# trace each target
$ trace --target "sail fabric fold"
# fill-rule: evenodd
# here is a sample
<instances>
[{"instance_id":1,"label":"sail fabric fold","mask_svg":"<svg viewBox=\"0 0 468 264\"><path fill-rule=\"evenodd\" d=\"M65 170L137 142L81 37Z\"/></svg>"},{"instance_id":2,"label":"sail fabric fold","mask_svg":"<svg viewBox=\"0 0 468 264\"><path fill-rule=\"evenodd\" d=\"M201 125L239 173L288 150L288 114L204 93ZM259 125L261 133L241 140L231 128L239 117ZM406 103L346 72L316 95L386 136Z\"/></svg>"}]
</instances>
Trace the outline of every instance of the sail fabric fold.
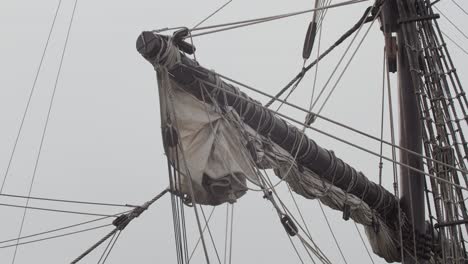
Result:
<instances>
[{"instance_id":1,"label":"sail fabric fold","mask_svg":"<svg viewBox=\"0 0 468 264\"><path fill-rule=\"evenodd\" d=\"M168 48L165 54L157 54L163 62L155 68L158 73L158 84L160 91L162 128L174 127L179 139L177 148L171 147L165 142L166 153L172 165L177 167L179 173L183 176L180 182L175 186L176 190L198 204L217 205L227 202L233 203L247 191L246 178L251 177L254 182L256 180L252 178L255 173L249 162L249 157L243 154L239 146L242 142L240 136L233 127L214 106L200 101L182 89L175 81L170 78L167 68L179 61L180 57L177 49Z\"/></svg>"},{"instance_id":2,"label":"sail fabric fold","mask_svg":"<svg viewBox=\"0 0 468 264\"><path fill-rule=\"evenodd\" d=\"M177 123L176 127L179 134L181 147L184 153L178 156L182 174L189 174L194 187L194 198L197 203L213 205L217 205L226 202L233 202L246 192L246 177L250 177L255 174L246 157L242 155L240 147L241 139L227 120L222 118L215 110L213 106L198 101L191 95L173 85L170 97L175 110L173 114ZM190 194L188 182L189 178L185 177L182 183L182 192ZM173 154L172 160L176 159Z\"/></svg>"}]
</instances>

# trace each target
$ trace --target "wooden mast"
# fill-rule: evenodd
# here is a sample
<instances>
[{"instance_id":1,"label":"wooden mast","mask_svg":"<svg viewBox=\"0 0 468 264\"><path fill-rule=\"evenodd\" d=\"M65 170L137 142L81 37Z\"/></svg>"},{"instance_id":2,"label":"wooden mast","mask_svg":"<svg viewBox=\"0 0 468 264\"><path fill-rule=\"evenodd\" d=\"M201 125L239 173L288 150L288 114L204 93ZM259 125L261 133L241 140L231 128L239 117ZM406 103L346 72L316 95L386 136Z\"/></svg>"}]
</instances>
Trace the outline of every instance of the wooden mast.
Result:
<instances>
[{"instance_id":1,"label":"wooden mast","mask_svg":"<svg viewBox=\"0 0 468 264\"><path fill-rule=\"evenodd\" d=\"M416 91L421 88L418 85L418 78L413 78L411 60L419 60L418 55L414 52L408 52L407 45L408 40L416 40L418 36L416 30L415 21L401 23L402 19L400 10L407 5L415 4L415 0L406 1L394 0L385 0L381 18L382 24L382 30L385 37L387 67L391 72L397 72L398 83L400 147L422 154L422 137L421 116L419 112ZM423 174L410 170L403 166L400 166L400 193L401 197L400 202L402 211L404 212L415 231L411 234L406 234L411 240L416 241L415 249L418 247L417 238L412 235L418 234L425 234L425 225L424 179ZM404 164L423 171L422 158L400 150L400 162ZM406 251L403 262L406 263L420 263L424 260L418 259L416 260ZM409 12L410 9L405 12L415 19L417 15ZM418 256L417 252L412 251L411 255ZM396 38L392 35L396 32Z\"/></svg>"}]
</instances>

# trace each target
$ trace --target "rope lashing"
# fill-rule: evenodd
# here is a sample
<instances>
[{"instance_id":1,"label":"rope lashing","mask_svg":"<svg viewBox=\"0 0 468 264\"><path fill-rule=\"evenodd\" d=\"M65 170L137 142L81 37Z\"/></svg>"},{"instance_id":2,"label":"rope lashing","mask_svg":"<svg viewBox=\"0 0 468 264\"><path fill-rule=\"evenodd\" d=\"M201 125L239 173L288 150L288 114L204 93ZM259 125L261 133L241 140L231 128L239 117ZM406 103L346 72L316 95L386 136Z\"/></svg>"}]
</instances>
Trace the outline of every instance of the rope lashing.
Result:
<instances>
[{"instance_id":1,"label":"rope lashing","mask_svg":"<svg viewBox=\"0 0 468 264\"><path fill-rule=\"evenodd\" d=\"M117 226L110 232L97 242L79 256L70 263L75 264L85 257L100 245L112 236L118 231L122 231L132 220L139 216L145 211L149 208L149 206L155 202L170 190L167 188L153 198L142 205L135 208L130 212L122 215L115 219L113 225Z\"/></svg>"}]
</instances>

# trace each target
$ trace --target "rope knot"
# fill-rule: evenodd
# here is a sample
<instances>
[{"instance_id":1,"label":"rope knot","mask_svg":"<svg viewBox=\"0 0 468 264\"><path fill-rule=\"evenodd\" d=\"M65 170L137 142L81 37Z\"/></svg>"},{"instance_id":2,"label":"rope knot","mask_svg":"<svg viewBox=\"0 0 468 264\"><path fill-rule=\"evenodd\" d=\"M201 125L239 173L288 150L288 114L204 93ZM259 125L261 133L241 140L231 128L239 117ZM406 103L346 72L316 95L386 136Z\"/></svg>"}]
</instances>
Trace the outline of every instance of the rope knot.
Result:
<instances>
[{"instance_id":1,"label":"rope knot","mask_svg":"<svg viewBox=\"0 0 468 264\"><path fill-rule=\"evenodd\" d=\"M118 228L116 229L122 230L127 226L130 221L130 217L129 214L123 214L119 216L111 223Z\"/></svg>"}]
</instances>

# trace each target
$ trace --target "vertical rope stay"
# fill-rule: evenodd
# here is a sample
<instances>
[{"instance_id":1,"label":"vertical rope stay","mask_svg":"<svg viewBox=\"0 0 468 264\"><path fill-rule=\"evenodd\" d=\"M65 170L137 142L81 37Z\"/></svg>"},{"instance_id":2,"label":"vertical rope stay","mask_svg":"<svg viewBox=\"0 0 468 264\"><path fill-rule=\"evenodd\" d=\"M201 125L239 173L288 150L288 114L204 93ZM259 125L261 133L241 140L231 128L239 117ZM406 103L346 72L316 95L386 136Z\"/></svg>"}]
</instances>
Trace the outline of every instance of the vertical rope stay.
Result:
<instances>
[{"instance_id":1,"label":"vertical rope stay","mask_svg":"<svg viewBox=\"0 0 468 264\"><path fill-rule=\"evenodd\" d=\"M198 27L220 11L233 1L234 0L230 0L224 4L199 22L193 27L189 30L189 35L190 41L192 46L194 46L193 36L192 35L192 31ZM196 49L193 53L194 59L196 61L197 61L196 56Z\"/></svg>"},{"instance_id":2,"label":"vertical rope stay","mask_svg":"<svg viewBox=\"0 0 468 264\"><path fill-rule=\"evenodd\" d=\"M176 208L176 200L177 198L175 194L171 192L170 196L171 198L171 204L173 224L174 236L176 247L176 252L177 262L178 264L182 264L183 262L183 256L181 255L182 249L181 250L180 231L180 226L179 224L180 222L177 216L178 212ZM173 173L169 159L167 157L168 177L169 177L170 189L176 191L175 187L174 178L172 173Z\"/></svg>"},{"instance_id":3,"label":"vertical rope stay","mask_svg":"<svg viewBox=\"0 0 468 264\"><path fill-rule=\"evenodd\" d=\"M2 194L10 169L13 158L16 151L17 145L23 128L24 122L28 112L31 100L35 90L36 85L43 63L46 52L49 45L50 40L53 29L55 25L56 19L61 6L62 0L59 0L56 9L49 31L46 42L43 49L41 57L35 76L28 98L21 120L18 130L9 159L7 166L0 189L0 194Z\"/></svg>"},{"instance_id":4,"label":"vertical rope stay","mask_svg":"<svg viewBox=\"0 0 468 264\"><path fill-rule=\"evenodd\" d=\"M354 43L356 40L365 23L365 19L369 14L371 10L372 9L368 9L357 25L356 25L351 29L353 30L356 28L355 32L353 31L354 35L350 42L341 56L337 64L332 71L332 72L324 85L317 96L317 97L313 103L310 107L310 109L313 109L322 95L328 85L346 56ZM358 46L354 53L356 53L360 46L359 44ZM325 52L325 53L330 50L330 48ZM355 56L353 55L352 55L351 59ZM363 39L368 35L366 34ZM362 39L361 42L363 41Z\"/></svg>"},{"instance_id":5,"label":"vertical rope stay","mask_svg":"<svg viewBox=\"0 0 468 264\"><path fill-rule=\"evenodd\" d=\"M316 59L315 59L317 62L315 66L314 79L313 84L312 91L309 104L309 109L308 107L309 112L311 112L315 94L319 67L320 66L320 62L319 58L321 49L322 33L322 26L320 26L318 30L319 30L318 44L317 48ZM326 11L323 15L323 17L322 21L324 20L324 15L325 17ZM320 23L322 24L324 22Z\"/></svg>"},{"instance_id":6,"label":"vertical rope stay","mask_svg":"<svg viewBox=\"0 0 468 264\"><path fill-rule=\"evenodd\" d=\"M216 255L218 260L219 264L221 264L221 262L216 245L214 241L213 234L212 236L211 230L204 211L202 206L200 204L200 207L204 221L205 221L205 226L207 227L208 233L214 249Z\"/></svg>"},{"instance_id":7,"label":"vertical rope stay","mask_svg":"<svg viewBox=\"0 0 468 264\"><path fill-rule=\"evenodd\" d=\"M56 92L59 79L62 67L72 26L75 15L78 0L75 0L65 40L61 55L59 67L57 72L53 89L44 126L40 142L39 149L37 154L34 168L28 192L28 197L31 196L32 191L36 176L37 169L39 164L41 154L48 126ZM19 239L21 237L27 213L27 208L31 199L27 198L25 208L23 211L23 213L17 240L11 264L14 264L16 259L18 247ZM54 18L54 24L55 22L55 16ZM58 13L59 8L57 8ZM29 106L29 100L28 103ZM26 110L25 113L26 116Z\"/></svg>"},{"instance_id":8,"label":"vertical rope stay","mask_svg":"<svg viewBox=\"0 0 468 264\"><path fill-rule=\"evenodd\" d=\"M101 262L104 258L113 241L116 236L117 232L113 233L113 234L109 240L109 241L102 253L101 256L98 261L97 264L101 263Z\"/></svg>"},{"instance_id":9,"label":"vertical rope stay","mask_svg":"<svg viewBox=\"0 0 468 264\"><path fill-rule=\"evenodd\" d=\"M387 91L388 95L389 115L390 129L392 149L392 160L396 161L395 135L394 128L393 112L392 101L391 91L390 78L388 67L388 62L386 59L386 71ZM399 224L398 222L399 232L399 239L401 258L403 262L404 259L403 233L402 230L402 216L400 203L398 201L398 211L399 217L398 215ZM396 162L393 162L392 165L394 180L393 184L395 197L399 197L398 177L397 170L397 166ZM386 47L384 50L384 57L386 57Z\"/></svg>"},{"instance_id":10,"label":"vertical rope stay","mask_svg":"<svg viewBox=\"0 0 468 264\"><path fill-rule=\"evenodd\" d=\"M224 248L223 263L226 264L227 257L228 239L228 232L229 214L229 204L226 204L226 215L225 220L226 218L225 225L225 235Z\"/></svg>"},{"instance_id":11,"label":"vertical rope stay","mask_svg":"<svg viewBox=\"0 0 468 264\"><path fill-rule=\"evenodd\" d=\"M229 264L232 264L232 257L233 239L233 235L234 217L234 204L232 204L231 207L231 221L230 232L229 253Z\"/></svg>"},{"instance_id":12,"label":"vertical rope stay","mask_svg":"<svg viewBox=\"0 0 468 264\"><path fill-rule=\"evenodd\" d=\"M107 253L101 264L105 264L105 263L114 247L122 232L123 231L119 231L116 236L114 240L113 240L111 245L108 251L107 252Z\"/></svg>"},{"instance_id":13,"label":"vertical rope stay","mask_svg":"<svg viewBox=\"0 0 468 264\"><path fill-rule=\"evenodd\" d=\"M42 64L43 64L45 55L49 46L50 37L52 34L60 7L62 3L62 0L59 1L55 10L54 18L50 27L46 42L44 46L39 64L37 68L36 75L33 82L31 89L29 93L28 100L25 107L18 131L16 135L15 141L13 144L13 148L11 151L10 157L8 161L7 167L4 174L2 184L0 188L0 194L4 193L3 192L3 187L5 187L5 183L7 178L10 171L11 164L13 160L21 133L23 129L24 121L26 118L34 91L35 90L37 81L39 77L39 73L41 72Z\"/></svg>"},{"instance_id":14,"label":"vertical rope stay","mask_svg":"<svg viewBox=\"0 0 468 264\"><path fill-rule=\"evenodd\" d=\"M379 155L380 153L378 169L379 168L378 174L379 176L379 185L382 185L382 179L383 161L383 157L382 159L383 153L383 146L384 124L384 120L385 114L384 116L385 109L384 111L385 105L385 88L386 64L386 60L385 51L383 54L383 61L382 82L382 90L381 111L381 115L380 136L380 150Z\"/></svg>"},{"instance_id":15,"label":"vertical rope stay","mask_svg":"<svg viewBox=\"0 0 468 264\"><path fill-rule=\"evenodd\" d=\"M382 6L381 6L372 21L361 40L360 41L346 64L343 69L335 83L325 99L321 106L317 112L317 114L320 114L331 96L337 87L343 76L346 71L365 40L369 33L373 25L379 16L381 12L382 8ZM364 21L359 29L356 34L355 36L356 38L361 29L365 22L366 21ZM327 82L327 84L323 87L322 91L324 90L330 80L331 80L332 74ZM314 103L315 106L315 102L316 104L318 100L320 96L320 94L317 99ZM344 56L340 59L344 59ZM350 47L351 45L353 43L350 43ZM337 69L338 67L334 68ZM371 12L370 10L369 13Z\"/></svg>"},{"instance_id":16,"label":"vertical rope stay","mask_svg":"<svg viewBox=\"0 0 468 264\"><path fill-rule=\"evenodd\" d=\"M318 203L320 207L322 213L327 224L329 230L337 247L344 262L346 264L348 263L344 254L338 241L336 237L326 214L320 201L318 201Z\"/></svg>"},{"instance_id":17,"label":"vertical rope stay","mask_svg":"<svg viewBox=\"0 0 468 264\"><path fill-rule=\"evenodd\" d=\"M355 221L354 223L355 227L362 243L368 255L371 262L374 263L375 263L369 250L362 235L360 230L359 230L358 226Z\"/></svg>"},{"instance_id":18,"label":"vertical rope stay","mask_svg":"<svg viewBox=\"0 0 468 264\"><path fill-rule=\"evenodd\" d=\"M193 248L188 259L188 263L190 262L201 240L201 236L199 236L198 239ZM216 208L217 207L213 207L203 228L202 232L204 233L209 223Z\"/></svg>"},{"instance_id":19,"label":"vertical rope stay","mask_svg":"<svg viewBox=\"0 0 468 264\"><path fill-rule=\"evenodd\" d=\"M185 154L184 148L182 143L175 145L176 150L176 154L180 148L180 152L182 159L183 164L186 169L186 174L189 178L187 182L189 187L190 195L192 200L194 212L196 217L197 226L199 231L207 264L210 264L209 256L208 253L206 243L204 238L199 215L197 207L197 204L195 200L195 195L193 187L193 180L190 172L188 169L188 164L186 159ZM168 100L170 103L169 109L166 109L172 112L174 119L174 124L176 129L178 129L177 113L175 110L173 99L170 94L166 94L165 100ZM179 159L177 153L177 161ZM180 137L178 142L181 142Z\"/></svg>"}]
</instances>

